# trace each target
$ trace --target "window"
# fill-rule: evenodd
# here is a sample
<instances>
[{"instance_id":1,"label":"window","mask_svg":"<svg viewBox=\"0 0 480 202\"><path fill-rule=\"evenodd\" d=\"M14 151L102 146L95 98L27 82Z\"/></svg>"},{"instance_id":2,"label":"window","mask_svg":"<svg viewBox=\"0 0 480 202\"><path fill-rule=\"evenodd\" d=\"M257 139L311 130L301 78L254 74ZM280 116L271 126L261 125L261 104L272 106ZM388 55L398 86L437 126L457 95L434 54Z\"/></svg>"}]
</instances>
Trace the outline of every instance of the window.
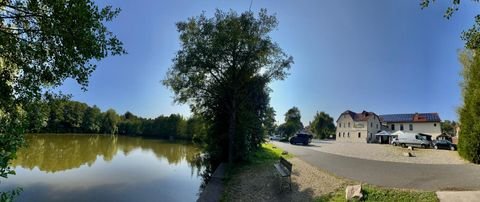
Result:
<instances>
[{"instance_id":1,"label":"window","mask_svg":"<svg viewBox=\"0 0 480 202\"><path fill-rule=\"evenodd\" d=\"M350 129L350 122L348 122L348 126Z\"/></svg>"},{"instance_id":2,"label":"window","mask_svg":"<svg viewBox=\"0 0 480 202\"><path fill-rule=\"evenodd\" d=\"M339 131L338 137L341 137L341 133Z\"/></svg>"},{"instance_id":3,"label":"window","mask_svg":"<svg viewBox=\"0 0 480 202\"><path fill-rule=\"evenodd\" d=\"M339 124L340 129L342 124L340 123L339 123Z\"/></svg>"},{"instance_id":4,"label":"window","mask_svg":"<svg viewBox=\"0 0 480 202\"><path fill-rule=\"evenodd\" d=\"M347 137L350 137L349 132L347 133Z\"/></svg>"},{"instance_id":5,"label":"window","mask_svg":"<svg viewBox=\"0 0 480 202\"><path fill-rule=\"evenodd\" d=\"M403 131L404 129L404 128L403 124L400 124L400 130Z\"/></svg>"},{"instance_id":6,"label":"window","mask_svg":"<svg viewBox=\"0 0 480 202\"><path fill-rule=\"evenodd\" d=\"M436 125L438 124L434 123L434 127L438 126Z\"/></svg>"},{"instance_id":7,"label":"window","mask_svg":"<svg viewBox=\"0 0 480 202\"><path fill-rule=\"evenodd\" d=\"M395 125L393 123L391 126L391 130L394 131L395 129Z\"/></svg>"},{"instance_id":8,"label":"window","mask_svg":"<svg viewBox=\"0 0 480 202\"><path fill-rule=\"evenodd\" d=\"M376 127L378 130L378 124L377 122Z\"/></svg>"},{"instance_id":9,"label":"window","mask_svg":"<svg viewBox=\"0 0 480 202\"><path fill-rule=\"evenodd\" d=\"M409 124L409 130L412 131L413 129L413 125L411 124Z\"/></svg>"},{"instance_id":10,"label":"window","mask_svg":"<svg viewBox=\"0 0 480 202\"><path fill-rule=\"evenodd\" d=\"M373 122L371 122L370 125L370 127L373 127Z\"/></svg>"},{"instance_id":11,"label":"window","mask_svg":"<svg viewBox=\"0 0 480 202\"><path fill-rule=\"evenodd\" d=\"M345 133L343 131L343 137L345 137Z\"/></svg>"},{"instance_id":12,"label":"window","mask_svg":"<svg viewBox=\"0 0 480 202\"><path fill-rule=\"evenodd\" d=\"M358 138L361 138L361 132L358 133Z\"/></svg>"}]
</instances>

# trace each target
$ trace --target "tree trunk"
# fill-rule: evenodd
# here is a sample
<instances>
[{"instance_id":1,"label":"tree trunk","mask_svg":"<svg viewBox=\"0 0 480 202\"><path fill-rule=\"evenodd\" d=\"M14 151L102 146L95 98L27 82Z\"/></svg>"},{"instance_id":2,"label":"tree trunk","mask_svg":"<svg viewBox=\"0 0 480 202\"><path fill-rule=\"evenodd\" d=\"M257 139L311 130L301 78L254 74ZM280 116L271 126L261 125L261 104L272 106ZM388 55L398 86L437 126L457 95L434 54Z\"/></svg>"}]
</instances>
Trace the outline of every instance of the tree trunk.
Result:
<instances>
[{"instance_id":1,"label":"tree trunk","mask_svg":"<svg viewBox=\"0 0 480 202\"><path fill-rule=\"evenodd\" d=\"M229 121L228 140L228 161L230 165L233 165L234 159L234 149L236 126L236 105L235 100L232 101L231 112Z\"/></svg>"}]
</instances>

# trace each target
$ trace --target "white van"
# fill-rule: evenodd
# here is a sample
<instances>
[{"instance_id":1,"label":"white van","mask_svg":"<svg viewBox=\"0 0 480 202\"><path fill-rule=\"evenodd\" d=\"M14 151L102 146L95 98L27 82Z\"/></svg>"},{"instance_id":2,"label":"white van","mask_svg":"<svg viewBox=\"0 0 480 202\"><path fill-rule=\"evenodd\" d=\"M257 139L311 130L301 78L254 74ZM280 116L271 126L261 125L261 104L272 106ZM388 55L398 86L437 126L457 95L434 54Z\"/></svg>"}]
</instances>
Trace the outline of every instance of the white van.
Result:
<instances>
[{"instance_id":1,"label":"white van","mask_svg":"<svg viewBox=\"0 0 480 202\"><path fill-rule=\"evenodd\" d=\"M427 148L431 146L431 142L428 138L428 135L415 133L405 133L401 131L396 131L398 132L392 133L392 136L396 136L396 137L392 142L393 146L401 145L399 146L405 147L409 146L416 147Z\"/></svg>"}]
</instances>

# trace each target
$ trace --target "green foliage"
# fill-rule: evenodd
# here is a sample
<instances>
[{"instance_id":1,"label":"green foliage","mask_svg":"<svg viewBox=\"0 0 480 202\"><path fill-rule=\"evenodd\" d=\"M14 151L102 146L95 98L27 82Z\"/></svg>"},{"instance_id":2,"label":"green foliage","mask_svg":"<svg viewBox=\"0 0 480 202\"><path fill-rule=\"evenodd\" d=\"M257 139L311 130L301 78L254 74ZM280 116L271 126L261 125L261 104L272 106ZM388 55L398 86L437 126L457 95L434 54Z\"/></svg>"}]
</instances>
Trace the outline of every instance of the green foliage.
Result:
<instances>
[{"instance_id":1,"label":"green foliage","mask_svg":"<svg viewBox=\"0 0 480 202\"><path fill-rule=\"evenodd\" d=\"M288 140L288 137L292 136L304 127L302 122L301 121L301 115L300 110L296 107L292 107L292 108L288 110L285 114L285 123L282 124L278 127L277 132L279 134L286 137Z\"/></svg>"},{"instance_id":2,"label":"green foliage","mask_svg":"<svg viewBox=\"0 0 480 202\"><path fill-rule=\"evenodd\" d=\"M98 133L111 134L134 135L147 136L167 139L171 137L175 139L191 140L195 138L195 142L203 143L206 132L206 126L203 119L198 116L194 116L188 119L177 114L173 114L169 116L160 116L154 119L146 119L135 115L128 111L124 115L120 116L112 108L103 113L97 106L91 107L84 103L69 100L69 96L49 95L32 105L32 110L27 110L25 117L32 117L38 114L38 117L32 119L32 123L28 122L26 130L31 133L91 133L96 134ZM35 110L33 106L42 106L42 111L41 115ZM42 125L36 124L35 120L43 120Z\"/></svg>"},{"instance_id":3,"label":"green foliage","mask_svg":"<svg viewBox=\"0 0 480 202\"><path fill-rule=\"evenodd\" d=\"M328 138L328 137L332 135L333 137L335 134L335 127L333 118L328 114L324 112L317 112L312 123L310 123L310 127L312 131L316 136L317 138L322 139Z\"/></svg>"},{"instance_id":4,"label":"green foliage","mask_svg":"<svg viewBox=\"0 0 480 202\"><path fill-rule=\"evenodd\" d=\"M264 126L269 105L269 92L268 83L277 79L283 80L287 75L286 71L294 60L287 56L276 43L271 40L269 33L275 29L278 23L276 17L268 15L265 9L262 9L256 18L253 12L246 12L239 14L233 11L225 12L217 10L213 18L208 18L203 14L199 16L190 18L186 21L177 23L177 29L180 34L181 49L177 53L163 83L175 93L175 101L179 103L188 103L194 113L202 116L206 123L208 132L205 141L207 150L212 157L221 160L229 159L230 162L243 159L251 152L259 148L264 138L265 130Z\"/></svg>"},{"instance_id":5,"label":"green foliage","mask_svg":"<svg viewBox=\"0 0 480 202\"><path fill-rule=\"evenodd\" d=\"M118 128L117 125L119 121L119 117L115 110L111 109L108 109L105 113L103 118L102 125L102 130L104 133L111 134L115 134L118 132Z\"/></svg>"},{"instance_id":6,"label":"green foliage","mask_svg":"<svg viewBox=\"0 0 480 202\"><path fill-rule=\"evenodd\" d=\"M82 131L86 133L99 133L101 128L101 120L102 118L101 111L98 107L94 105L93 107L88 107L85 111L82 124Z\"/></svg>"},{"instance_id":7,"label":"green foliage","mask_svg":"<svg viewBox=\"0 0 480 202\"><path fill-rule=\"evenodd\" d=\"M247 162L254 164L259 164L269 162L278 161L282 156L287 159L294 157L290 154L283 155L283 150L280 149L269 143L263 143L259 149L249 155Z\"/></svg>"},{"instance_id":8,"label":"green foliage","mask_svg":"<svg viewBox=\"0 0 480 202\"><path fill-rule=\"evenodd\" d=\"M114 19L120 11L109 6L99 9L92 0L62 1L38 0L34 1L24 0L1 0L0 5L0 137L0 176L5 177L13 172L8 167L8 162L15 157L15 153L22 144L22 137L25 127L30 127L32 131L36 131L45 125L45 109L35 106L43 91L53 87L59 86L68 78L74 79L85 89L88 83L88 78L95 69L92 59L100 60L110 55L116 55L125 53L121 42L103 24ZM71 114L67 119L76 119L75 114ZM33 116L25 116L25 111L29 112ZM73 122L72 127L76 127L79 122Z\"/></svg>"},{"instance_id":9,"label":"green foliage","mask_svg":"<svg viewBox=\"0 0 480 202\"><path fill-rule=\"evenodd\" d=\"M465 47L469 49L476 49L480 48L480 15L476 15L473 27L467 30L462 32L461 38L466 42ZM444 14L444 18L450 19L452 16L454 12L458 11L460 4L460 0L452 0L452 4L446 10ZM434 0L422 0L420 4L420 5L422 9L427 7L431 4L430 3L436 1ZM479 2L479 0L472 0L475 2Z\"/></svg>"},{"instance_id":10,"label":"green foliage","mask_svg":"<svg viewBox=\"0 0 480 202\"><path fill-rule=\"evenodd\" d=\"M441 129L442 133L445 133L452 136L456 135L456 129L457 123L455 121L445 120L442 122L441 123Z\"/></svg>"},{"instance_id":11,"label":"green foliage","mask_svg":"<svg viewBox=\"0 0 480 202\"><path fill-rule=\"evenodd\" d=\"M273 135L275 132L277 128L276 124L274 123L276 122L275 117L275 109L274 111L273 107L268 107L266 111L265 110L265 115L264 119L263 124L265 131L265 136Z\"/></svg>"},{"instance_id":12,"label":"green foliage","mask_svg":"<svg viewBox=\"0 0 480 202\"><path fill-rule=\"evenodd\" d=\"M478 51L480 47L480 15L476 15L473 27L466 31L463 31L461 37L465 42L466 51L460 52L459 59L463 66L463 70L462 74L464 79L462 84L463 104L458 111L460 118L460 122L461 126L458 149L460 156L474 163L480 163L480 119L478 118L480 114L480 99L479 95L480 83L478 79L480 76L480 60ZM457 11L461 0L452 0L452 6L448 8L444 15L448 20L456 10ZM428 7L430 2L435 0L423 0L421 4L422 8ZM475 2L479 2L479 0L474 0Z\"/></svg>"},{"instance_id":13,"label":"green foliage","mask_svg":"<svg viewBox=\"0 0 480 202\"><path fill-rule=\"evenodd\" d=\"M458 149L460 156L474 163L480 163L480 92L480 80L477 78L480 78L480 56L478 51L473 52L469 51L460 52L460 61L463 65L463 72L462 72L464 79L462 84L463 104L458 110L460 117L461 130L459 136L459 142Z\"/></svg>"}]
</instances>

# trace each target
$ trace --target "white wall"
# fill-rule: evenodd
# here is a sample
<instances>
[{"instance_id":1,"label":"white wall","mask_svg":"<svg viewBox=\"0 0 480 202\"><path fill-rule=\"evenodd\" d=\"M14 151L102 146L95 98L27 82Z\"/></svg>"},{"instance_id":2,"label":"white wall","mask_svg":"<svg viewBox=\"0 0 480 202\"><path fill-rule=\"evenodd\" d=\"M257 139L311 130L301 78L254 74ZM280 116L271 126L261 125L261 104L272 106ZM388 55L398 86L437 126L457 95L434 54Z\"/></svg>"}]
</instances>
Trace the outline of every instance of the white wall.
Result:
<instances>
[{"instance_id":1,"label":"white wall","mask_svg":"<svg viewBox=\"0 0 480 202\"><path fill-rule=\"evenodd\" d=\"M378 130L381 130L381 125L378 117L373 116L368 119L368 121L362 121L356 122L348 115L341 115L337 122L336 137L336 141L347 142L367 142L367 139L371 133L372 136L377 133ZM349 128L348 123L351 123ZM358 136L360 132L360 137Z\"/></svg>"},{"instance_id":2,"label":"white wall","mask_svg":"<svg viewBox=\"0 0 480 202\"><path fill-rule=\"evenodd\" d=\"M418 123L387 123L389 124L387 125L389 130L392 130L391 126L394 124L395 126L394 132L395 131L402 129L400 128L401 124L403 124L403 131L407 132L418 133L422 133L430 135L432 135L432 140L436 139L437 136L441 134L441 129L440 122L424 122ZM410 130L409 125L412 124L413 128L412 129L414 130Z\"/></svg>"}]
</instances>

